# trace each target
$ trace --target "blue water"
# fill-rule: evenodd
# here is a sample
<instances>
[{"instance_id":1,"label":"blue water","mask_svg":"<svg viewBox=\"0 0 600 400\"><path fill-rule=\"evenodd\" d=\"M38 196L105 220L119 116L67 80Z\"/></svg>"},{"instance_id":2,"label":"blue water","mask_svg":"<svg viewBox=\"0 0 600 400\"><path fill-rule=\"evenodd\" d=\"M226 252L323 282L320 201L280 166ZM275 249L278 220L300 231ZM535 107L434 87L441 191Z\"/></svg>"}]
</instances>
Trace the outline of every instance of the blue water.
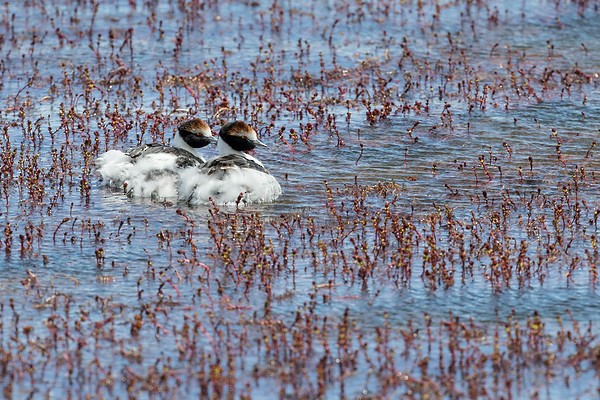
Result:
<instances>
[{"instance_id":1,"label":"blue water","mask_svg":"<svg viewBox=\"0 0 600 400\"><path fill-rule=\"evenodd\" d=\"M597 334L599 296L594 275L597 231L600 103L598 76L600 24L596 5L546 1L479 4L366 2L181 2L171 4L114 0L94 5L63 0L48 1L4 6L0 12L2 99L0 146L0 344L3 387L15 398L30 395L123 397L139 391L143 397L310 397L496 397L508 393L516 398L593 398L599 391L593 355L599 344L594 337L577 354L578 339L571 339L558 351L562 335ZM242 119L252 123L269 147L256 153L282 185L284 194L273 204L233 208L190 207L180 202L128 198L119 191L103 188L93 170L93 159L109 148L125 148L146 141L170 141L177 124L195 114L218 128L219 120ZM458 346L484 367L448 372L454 338L448 328L456 318L478 327L476 338L459 337ZM385 216L385 207L413 228L406 243L390 236L387 250L376 251L380 237L372 222ZM507 327L517 324L529 341L527 326L537 312L545 325L542 349L515 352ZM229 263L210 233L220 226L232 259ZM518 275L516 263L523 243L532 274ZM349 352L338 339L346 310L350 319ZM400 269L390 267L404 244L413 250ZM462 265L455 232L460 233L471 265ZM495 332L504 364L492 367ZM371 260L372 271L364 281L357 272L364 259ZM427 238L433 237L441 262L432 264ZM509 280L492 278L501 264L512 269ZM367 110L383 111L386 101L391 111L383 118L369 119ZM390 327L386 346L379 348L377 334ZM403 334L414 328L414 348L408 345ZM587 356L574 370L570 355ZM429 356L426 373L418 364ZM471 384L488 392L473 394Z\"/></svg>"}]
</instances>

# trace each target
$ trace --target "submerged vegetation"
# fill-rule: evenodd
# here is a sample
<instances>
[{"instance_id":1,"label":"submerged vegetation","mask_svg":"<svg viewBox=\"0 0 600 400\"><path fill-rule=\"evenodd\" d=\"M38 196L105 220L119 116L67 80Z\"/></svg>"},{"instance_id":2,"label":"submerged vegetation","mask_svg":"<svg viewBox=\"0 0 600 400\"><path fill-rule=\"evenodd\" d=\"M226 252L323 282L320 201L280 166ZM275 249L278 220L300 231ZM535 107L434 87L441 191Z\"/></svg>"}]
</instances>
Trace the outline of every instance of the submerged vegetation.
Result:
<instances>
[{"instance_id":1,"label":"submerged vegetation","mask_svg":"<svg viewBox=\"0 0 600 400\"><path fill-rule=\"evenodd\" d=\"M297 3L289 1L135 1L38 0L3 4L0 11L0 89L2 93L0 148L0 383L5 398L185 398L446 398L592 398L600 396L600 342L598 338L598 255L600 94L598 86L600 3L592 1L483 2L479 1L334 1ZM151 142L169 143L178 124L191 117L201 117L214 127L239 118L253 125L270 148L260 153L285 192L274 204L246 207L191 207L171 199L137 200L99 186L93 160L107 150Z\"/></svg>"}]
</instances>

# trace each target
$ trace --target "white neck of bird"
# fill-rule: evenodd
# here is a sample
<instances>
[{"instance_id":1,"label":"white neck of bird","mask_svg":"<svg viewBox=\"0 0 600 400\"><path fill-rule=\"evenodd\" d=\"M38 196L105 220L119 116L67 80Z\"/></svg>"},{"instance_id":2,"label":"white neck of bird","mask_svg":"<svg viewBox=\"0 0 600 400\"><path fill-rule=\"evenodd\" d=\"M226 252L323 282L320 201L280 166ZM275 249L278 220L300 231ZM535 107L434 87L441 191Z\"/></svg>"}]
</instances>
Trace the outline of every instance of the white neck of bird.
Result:
<instances>
[{"instance_id":1,"label":"white neck of bird","mask_svg":"<svg viewBox=\"0 0 600 400\"><path fill-rule=\"evenodd\" d=\"M236 154L246 156L246 154L240 151L238 151L234 149L230 146L220 137L218 139L217 146L219 154L219 155L224 156L222 155Z\"/></svg>"}]
</instances>

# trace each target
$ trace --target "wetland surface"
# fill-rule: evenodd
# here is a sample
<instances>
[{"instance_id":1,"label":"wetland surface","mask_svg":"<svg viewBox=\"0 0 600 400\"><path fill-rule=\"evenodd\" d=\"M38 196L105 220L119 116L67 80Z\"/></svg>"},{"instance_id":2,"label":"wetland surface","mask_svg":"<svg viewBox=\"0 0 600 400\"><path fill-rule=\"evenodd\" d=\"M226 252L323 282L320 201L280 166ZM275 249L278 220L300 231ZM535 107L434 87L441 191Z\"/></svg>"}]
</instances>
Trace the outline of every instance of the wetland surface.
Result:
<instances>
[{"instance_id":1,"label":"wetland surface","mask_svg":"<svg viewBox=\"0 0 600 400\"><path fill-rule=\"evenodd\" d=\"M600 14L598 1L263 1L34 0L0 6L1 133L0 138L0 382L5 398L597 398L600 394L598 235L600 168ZM192 207L172 199L135 199L100 185L93 160L109 149L124 149L146 142L170 142L179 123L198 116L215 128L237 118L252 124L268 147L254 153L280 182L284 193L275 203L242 207Z\"/></svg>"}]
</instances>

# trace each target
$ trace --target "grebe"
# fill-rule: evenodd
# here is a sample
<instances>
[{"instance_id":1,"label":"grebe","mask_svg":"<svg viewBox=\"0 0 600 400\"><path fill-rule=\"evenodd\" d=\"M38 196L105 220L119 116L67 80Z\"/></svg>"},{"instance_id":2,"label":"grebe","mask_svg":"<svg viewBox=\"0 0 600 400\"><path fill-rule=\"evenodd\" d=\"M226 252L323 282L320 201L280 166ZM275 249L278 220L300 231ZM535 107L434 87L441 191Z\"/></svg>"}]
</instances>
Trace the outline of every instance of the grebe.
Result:
<instances>
[{"instance_id":1,"label":"grebe","mask_svg":"<svg viewBox=\"0 0 600 400\"><path fill-rule=\"evenodd\" d=\"M117 150L109 150L96 160L96 168L102 179L104 185L124 189L127 194L134 197L153 197L158 198L177 197L178 175L182 169L193 167L195 169L203 165L206 161L196 150L216 141L209 126L203 120L196 118L180 124L171 146L155 143L142 145L129 149L124 152Z\"/></svg>"},{"instance_id":2,"label":"grebe","mask_svg":"<svg viewBox=\"0 0 600 400\"><path fill-rule=\"evenodd\" d=\"M281 193L281 186L260 161L246 152L253 150L257 146L267 147L258 138L254 129L242 121L236 121L225 124L220 130L217 145L219 152L219 156L209 160L198 169L192 168L185 170L180 174L179 187L179 199L194 205L207 204L213 201L217 204L244 204L269 202L275 200Z\"/></svg>"}]
</instances>

